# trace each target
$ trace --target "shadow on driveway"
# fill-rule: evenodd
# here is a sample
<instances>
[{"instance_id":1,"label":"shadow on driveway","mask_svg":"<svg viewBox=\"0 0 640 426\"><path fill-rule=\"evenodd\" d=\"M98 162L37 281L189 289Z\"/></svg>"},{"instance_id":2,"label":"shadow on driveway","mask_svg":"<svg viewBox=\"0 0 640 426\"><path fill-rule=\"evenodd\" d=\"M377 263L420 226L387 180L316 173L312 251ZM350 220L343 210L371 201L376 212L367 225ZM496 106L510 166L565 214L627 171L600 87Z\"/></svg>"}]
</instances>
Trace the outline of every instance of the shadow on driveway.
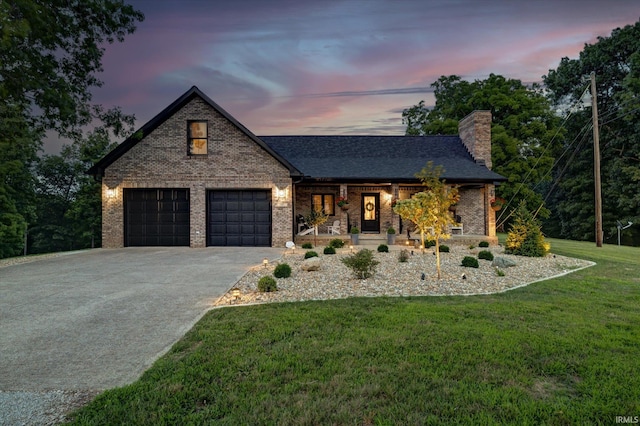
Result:
<instances>
[{"instance_id":1,"label":"shadow on driveway","mask_svg":"<svg viewBox=\"0 0 640 426\"><path fill-rule=\"evenodd\" d=\"M252 266L259 265L264 257L274 260L281 256L283 249L265 248L127 248L123 249L98 249L67 254L56 257L0 268L0 391L27 390L31 391L84 389L101 390L125 385L134 381L192 327L221 296Z\"/></svg>"}]
</instances>

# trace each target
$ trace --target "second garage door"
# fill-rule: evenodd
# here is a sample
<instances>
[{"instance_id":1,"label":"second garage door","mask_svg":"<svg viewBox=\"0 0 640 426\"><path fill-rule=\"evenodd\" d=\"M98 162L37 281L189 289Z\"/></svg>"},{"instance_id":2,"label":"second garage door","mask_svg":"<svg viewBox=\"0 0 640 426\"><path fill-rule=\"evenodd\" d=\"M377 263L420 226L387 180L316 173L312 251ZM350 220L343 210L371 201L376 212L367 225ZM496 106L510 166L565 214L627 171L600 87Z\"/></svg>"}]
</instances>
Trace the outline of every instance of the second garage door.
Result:
<instances>
[{"instance_id":1,"label":"second garage door","mask_svg":"<svg viewBox=\"0 0 640 426\"><path fill-rule=\"evenodd\" d=\"M208 192L207 215L207 245L212 246L271 246L271 192L263 190L216 190Z\"/></svg>"}]
</instances>

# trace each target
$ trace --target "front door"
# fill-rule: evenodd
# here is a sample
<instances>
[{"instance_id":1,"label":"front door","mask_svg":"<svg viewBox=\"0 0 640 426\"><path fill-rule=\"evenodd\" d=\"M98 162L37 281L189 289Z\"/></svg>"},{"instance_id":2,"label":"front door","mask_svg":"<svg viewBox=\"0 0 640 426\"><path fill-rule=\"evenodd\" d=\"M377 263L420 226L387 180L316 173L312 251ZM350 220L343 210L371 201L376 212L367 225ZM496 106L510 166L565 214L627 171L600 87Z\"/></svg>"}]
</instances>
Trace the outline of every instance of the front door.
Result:
<instances>
[{"instance_id":1,"label":"front door","mask_svg":"<svg viewBox=\"0 0 640 426\"><path fill-rule=\"evenodd\" d=\"M380 198L378 193L362 193L362 204L361 208L362 216L362 232L380 232L380 217L379 210Z\"/></svg>"}]
</instances>

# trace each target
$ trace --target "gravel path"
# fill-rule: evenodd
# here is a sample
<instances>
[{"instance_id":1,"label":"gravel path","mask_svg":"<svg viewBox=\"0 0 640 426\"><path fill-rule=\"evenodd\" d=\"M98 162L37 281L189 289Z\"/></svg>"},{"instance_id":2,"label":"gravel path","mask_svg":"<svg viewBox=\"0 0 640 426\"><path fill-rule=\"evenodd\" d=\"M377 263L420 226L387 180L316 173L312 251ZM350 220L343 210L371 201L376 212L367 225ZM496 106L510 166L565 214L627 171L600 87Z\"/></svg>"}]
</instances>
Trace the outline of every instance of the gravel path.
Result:
<instances>
[{"instance_id":1,"label":"gravel path","mask_svg":"<svg viewBox=\"0 0 640 426\"><path fill-rule=\"evenodd\" d=\"M550 254L542 258L535 258L506 255L501 247L488 248L496 257L500 256L515 261L517 266L501 269L505 276L499 276L491 261L479 260L480 268L461 267L461 260L466 256L477 257L478 251L487 249L471 249L460 246L451 246L450 253L441 253L441 280L436 277L436 257L431 249L427 249L423 255L419 249L414 249L407 262L401 263L398 259L400 246L393 246L390 253L375 253L375 259L380 262L373 277L365 280L354 278L351 272L340 260L351 253L349 249L340 249L336 255L320 255L321 267L319 271L306 272L301 269L305 251L297 249L294 255L290 250L284 254L280 262L287 263L293 268L291 277L277 280L278 291L271 293L257 293L257 282L263 276L272 274L275 265L255 267L242 278L236 286L242 291L239 301L229 292L217 301L216 306L295 301L335 299L352 297L473 295L499 293L591 266L592 262ZM421 279L424 272L425 280Z\"/></svg>"}]
</instances>

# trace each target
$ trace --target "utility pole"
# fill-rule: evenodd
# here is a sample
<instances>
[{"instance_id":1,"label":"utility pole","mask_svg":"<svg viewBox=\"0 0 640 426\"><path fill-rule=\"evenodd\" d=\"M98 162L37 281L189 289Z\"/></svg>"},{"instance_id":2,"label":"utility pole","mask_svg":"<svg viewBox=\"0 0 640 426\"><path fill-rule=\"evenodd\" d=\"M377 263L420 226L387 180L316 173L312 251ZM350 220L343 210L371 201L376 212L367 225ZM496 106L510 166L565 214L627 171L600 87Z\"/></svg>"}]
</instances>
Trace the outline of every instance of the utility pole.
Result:
<instances>
[{"instance_id":1,"label":"utility pole","mask_svg":"<svg viewBox=\"0 0 640 426\"><path fill-rule=\"evenodd\" d=\"M601 185L600 162L599 133L597 102L597 97L595 72L591 72L590 75L591 86L592 108L593 133L594 151L594 172L595 194L595 239L597 247L602 247L603 241L602 218L602 208Z\"/></svg>"}]
</instances>

